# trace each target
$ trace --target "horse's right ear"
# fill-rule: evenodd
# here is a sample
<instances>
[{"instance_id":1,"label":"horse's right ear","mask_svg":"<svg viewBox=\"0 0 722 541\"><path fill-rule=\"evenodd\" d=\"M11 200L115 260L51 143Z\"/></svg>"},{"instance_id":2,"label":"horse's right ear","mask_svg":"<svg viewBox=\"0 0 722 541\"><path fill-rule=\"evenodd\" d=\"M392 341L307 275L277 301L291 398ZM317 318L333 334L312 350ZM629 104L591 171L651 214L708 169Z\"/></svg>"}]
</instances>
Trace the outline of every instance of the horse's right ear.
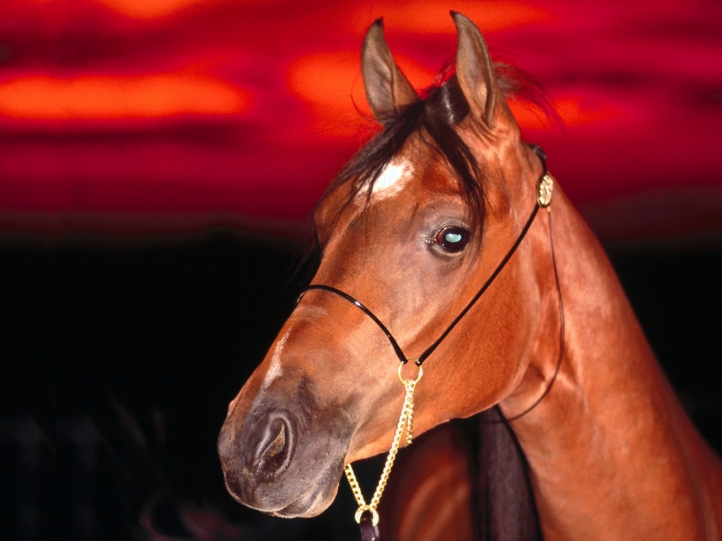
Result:
<instances>
[{"instance_id":1,"label":"horse's right ear","mask_svg":"<svg viewBox=\"0 0 722 541\"><path fill-rule=\"evenodd\" d=\"M404 107L419 100L417 93L395 63L384 37L382 19L378 19L372 24L367 33L363 45L361 62L364 85L368 102L374 116L383 125L395 117Z\"/></svg>"},{"instance_id":2,"label":"horse's right ear","mask_svg":"<svg viewBox=\"0 0 722 541\"><path fill-rule=\"evenodd\" d=\"M451 14L458 31L458 42L456 58L456 72L460 87L469 105L473 117L487 129L492 130L499 124L509 123L516 124L508 108L496 81L493 65L487 45L481 33L474 23L464 15L452 11Z\"/></svg>"}]
</instances>

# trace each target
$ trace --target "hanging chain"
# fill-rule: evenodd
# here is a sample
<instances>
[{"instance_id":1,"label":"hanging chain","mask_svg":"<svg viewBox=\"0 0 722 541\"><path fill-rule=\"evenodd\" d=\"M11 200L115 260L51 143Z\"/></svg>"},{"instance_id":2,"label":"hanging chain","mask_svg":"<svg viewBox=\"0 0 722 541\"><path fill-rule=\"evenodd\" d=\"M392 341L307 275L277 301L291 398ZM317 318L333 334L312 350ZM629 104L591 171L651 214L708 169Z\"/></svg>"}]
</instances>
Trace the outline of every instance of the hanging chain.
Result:
<instances>
[{"instance_id":1,"label":"hanging chain","mask_svg":"<svg viewBox=\"0 0 722 541\"><path fill-rule=\"evenodd\" d=\"M415 389L423 374L423 370L420 366L416 379L404 379L401 372L405 363L400 363L398 371L398 376L405 389L405 396L400 417L389 452L378 484L370 503L366 503L351 464L347 465L344 470L354 496L359 507L356 512L355 517L356 522L360 523L363 514L366 510L372 514L372 525L377 526L379 519L377 508L387 483L401 443L401 438L405 429L406 437L406 445L411 445L413 437L413 417L414 403L413 396Z\"/></svg>"}]
</instances>

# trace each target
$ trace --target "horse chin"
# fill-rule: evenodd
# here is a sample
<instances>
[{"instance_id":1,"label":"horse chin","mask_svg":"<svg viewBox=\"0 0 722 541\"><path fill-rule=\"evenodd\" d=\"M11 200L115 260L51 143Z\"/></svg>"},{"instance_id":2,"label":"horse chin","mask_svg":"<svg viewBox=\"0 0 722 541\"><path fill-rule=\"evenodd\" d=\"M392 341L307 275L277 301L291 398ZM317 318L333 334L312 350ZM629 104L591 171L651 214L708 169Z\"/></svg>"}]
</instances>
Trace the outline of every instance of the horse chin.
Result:
<instances>
[{"instance_id":1,"label":"horse chin","mask_svg":"<svg viewBox=\"0 0 722 541\"><path fill-rule=\"evenodd\" d=\"M259 487L250 495L247 491L235 486L231 479L226 479L226 487L235 500L246 506L271 515L284 518L309 518L319 515L329 507L336 497L343 465L326 466L315 482L307 477L299 475L278 485L270 484Z\"/></svg>"},{"instance_id":2,"label":"horse chin","mask_svg":"<svg viewBox=\"0 0 722 541\"><path fill-rule=\"evenodd\" d=\"M328 486L321 490L310 490L303 494L298 498L282 509L270 513L271 515L284 518L309 518L317 516L326 510L335 499L339 486L338 481L332 485Z\"/></svg>"}]
</instances>

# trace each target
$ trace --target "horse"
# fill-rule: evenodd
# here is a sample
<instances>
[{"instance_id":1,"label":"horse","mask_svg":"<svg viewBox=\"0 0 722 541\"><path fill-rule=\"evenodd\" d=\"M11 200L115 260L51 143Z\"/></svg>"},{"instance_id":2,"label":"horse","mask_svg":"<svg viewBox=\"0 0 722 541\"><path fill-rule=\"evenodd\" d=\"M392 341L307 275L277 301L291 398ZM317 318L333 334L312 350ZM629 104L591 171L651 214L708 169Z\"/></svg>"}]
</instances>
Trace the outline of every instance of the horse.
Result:
<instances>
[{"instance_id":1,"label":"horse","mask_svg":"<svg viewBox=\"0 0 722 541\"><path fill-rule=\"evenodd\" d=\"M402 497L388 502L397 511L380 521L397 539L468 539L474 537L474 514L468 510L473 482L458 441L444 427L448 421L486 412L488 434L508 431L521 454L522 474L531 488L532 518L544 540L607 539L722 540L722 462L697 432L683 410L649 346L600 243L546 168L544 152L524 141L506 100L515 84L506 71L493 63L482 34L469 18L452 12L458 38L454 71L420 97L397 66L385 40L381 21L372 24L363 43L361 65L367 100L381 130L344 167L317 204L313 217L320 258L317 272L264 359L231 403L217 443L227 489L239 503L280 517L310 517L322 513L335 498L342 474L353 462L391 450L392 454L420 434L418 450L411 446L395 490ZM364 504L358 508L363 522L378 519L378 505ZM495 527L499 537L516 519L508 516ZM420 529L400 527L411 517L430 526ZM500 461L498 483L505 483L505 461ZM439 475L426 461L440 459ZM492 486L484 493L492 499L500 491ZM454 497L437 497L441 486Z\"/></svg>"}]
</instances>

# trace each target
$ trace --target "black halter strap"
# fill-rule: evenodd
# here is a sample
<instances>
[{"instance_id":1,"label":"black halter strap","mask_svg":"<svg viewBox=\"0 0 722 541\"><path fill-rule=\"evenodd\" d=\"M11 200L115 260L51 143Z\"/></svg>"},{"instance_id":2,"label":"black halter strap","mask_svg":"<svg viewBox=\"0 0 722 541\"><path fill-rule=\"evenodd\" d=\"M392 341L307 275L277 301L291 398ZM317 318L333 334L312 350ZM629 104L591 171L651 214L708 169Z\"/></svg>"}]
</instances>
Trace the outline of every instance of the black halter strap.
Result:
<instances>
[{"instance_id":1,"label":"black halter strap","mask_svg":"<svg viewBox=\"0 0 722 541\"><path fill-rule=\"evenodd\" d=\"M436 349L474 305L484 293L503 269L521 243L539 211L540 205L537 203L517 239L505 256L477 293L466 306L449 325L443 333L417 358L411 358L407 357L393 335L374 313L355 298L341 290L328 285L318 284L309 285L302 293L300 299L307 290L321 290L333 293L352 303L360 309L377 324L387 337L397 356L402 363L414 359L417 366L421 365Z\"/></svg>"},{"instance_id":2,"label":"black halter strap","mask_svg":"<svg viewBox=\"0 0 722 541\"><path fill-rule=\"evenodd\" d=\"M538 197L534 208L516 240L504 257L476 294L444 331L419 357L407 357L392 334L376 315L359 301L343 291L331 286L320 284L311 284L299 296L299 302L305 293L310 290L320 290L332 293L352 303L365 313L385 334L401 363L405 363L413 359L419 367L429 357L482 296L500 273L514 254L526 235L541 207ZM531 149L539 156L543 170L539 183L547 177L546 155L540 146L534 145ZM553 251L553 240L552 243L552 258L554 262L554 269L557 286L559 286L557 271ZM561 306L561 293L560 295L560 308ZM550 238L551 236L551 224L550 226Z\"/></svg>"}]
</instances>

